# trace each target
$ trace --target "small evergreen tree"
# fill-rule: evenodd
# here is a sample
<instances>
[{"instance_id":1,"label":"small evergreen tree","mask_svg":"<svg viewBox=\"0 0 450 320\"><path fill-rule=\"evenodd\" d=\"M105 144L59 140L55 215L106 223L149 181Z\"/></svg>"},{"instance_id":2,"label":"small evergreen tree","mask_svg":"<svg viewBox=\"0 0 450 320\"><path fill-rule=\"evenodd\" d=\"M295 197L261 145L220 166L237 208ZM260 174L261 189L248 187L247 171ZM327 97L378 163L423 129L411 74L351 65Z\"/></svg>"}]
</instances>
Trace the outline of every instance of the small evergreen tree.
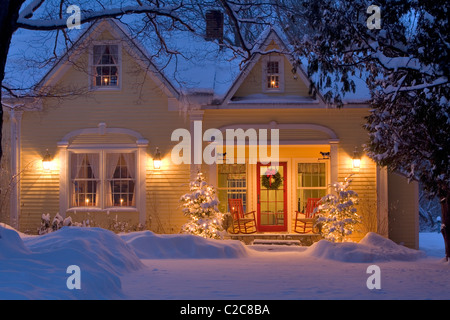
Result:
<instances>
[{"instance_id":1,"label":"small evergreen tree","mask_svg":"<svg viewBox=\"0 0 450 320\"><path fill-rule=\"evenodd\" d=\"M319 211L317 215L318 217L316 223L321 225L321 233L325 239L334 242L338 242L349 241L348 237L354 232L357 224L361 223L361 219L357 212L355 206L358 202L358 197L357 193L349 189L351 181L348 176L343 183L339 183L332 184L337 194L328 194L321 199L321 204L318 209Z\"/></svg>"},{"instance_id":2,"label":"small evergreen tree","mask_svg":"<svg viewBox=\"0 0 450 320\"><path fill-rule=\"evenodd\" d=\"M205 238L221 238L223 229L222 226L223 215L218 209L219 202L215 194L215 189L206 182L201 172L199 172L195 180L190 183L190 192L182 196L179 200L182 202L183 212L185 216L189 218L188 222L182 226L181 232L191 234L198 235Z\"/></svg>"}]
</instances>

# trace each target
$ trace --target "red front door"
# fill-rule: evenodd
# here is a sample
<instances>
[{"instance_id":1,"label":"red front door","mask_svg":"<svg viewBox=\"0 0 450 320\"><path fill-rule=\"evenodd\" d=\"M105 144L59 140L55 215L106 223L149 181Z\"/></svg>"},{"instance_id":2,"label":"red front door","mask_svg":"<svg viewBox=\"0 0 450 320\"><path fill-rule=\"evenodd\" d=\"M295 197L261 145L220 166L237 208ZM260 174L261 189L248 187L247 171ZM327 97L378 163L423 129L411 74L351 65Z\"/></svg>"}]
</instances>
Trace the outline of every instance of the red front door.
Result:
<instances>
[{"instance_id":1,"label":"red front door","mask_svg":"<svg viewBox=\"0 0 450 320\"><path fill-rule=\"evenodd\" d=\"M274 232L287 231L287 162L282 162L277 166L265 165L258 163L257 168L257 203L258 231L263 232Z\"/></svg>"}]
</instances>

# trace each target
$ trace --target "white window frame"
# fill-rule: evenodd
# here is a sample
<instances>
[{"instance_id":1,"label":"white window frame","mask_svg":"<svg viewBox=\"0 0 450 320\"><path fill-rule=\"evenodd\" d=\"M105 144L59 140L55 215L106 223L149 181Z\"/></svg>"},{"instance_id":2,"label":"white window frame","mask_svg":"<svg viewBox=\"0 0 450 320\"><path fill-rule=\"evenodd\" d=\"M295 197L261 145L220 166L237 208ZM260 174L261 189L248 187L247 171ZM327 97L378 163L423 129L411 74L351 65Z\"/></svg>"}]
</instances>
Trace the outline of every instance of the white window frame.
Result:
<instances>
[{"instance_id":1,"label":"white window frame","mask_svg":"<svg viewBox=\"0 0 450 320\"><path fill-rule=\"evenodd\" d=\"M122 46L120 41L114 40L107 40L103 41L93 41L89 49L89 57L88 61L89 73L89 86L90 90L95 91L117 91L122 89ZM118 45L118 81L116 86L95 86L95 73L94 69L95 65L93 64L94 46L98 46L101 45Z\"/></svg>"},{"instance_id":2,"label":"white window frame","mask_svg":"<svg viewBox=\"0 0 450 320\"><path fill-rule=\"evenodd\" d=\"M96 199L96 204L98 205L92 206L94 205L84 206L75 206L71 203L74 197L74 184L72 178L71 179L72 172L70 171L69 174L69 185L68 190L70 190L69 199L69 204L71 207L84 208L99 208L98 204L101 202L100 198ZM90 154L94 154L98 155L99 159L99 164L101 160L101 156L98 152L92 151L94 152L70 152L69 157L69 162L68 166L69 170L72 168L72 155L75 154L84 154L82 155ZM92 178L76 178L76 180L87 181L87 182L92 181L96 181L96 187L97 193L101 195L101 190L99 190L101 183L98 183L101 181L99 176L99 178L98 179ZM86 193L84 194L88 194L90 193Z\"/></svg>"},{"instance_id":3,"label":"white window frame","mask_svg":"<svg viewBox=\"0 0 450 320\"><path fill-rule=\"evenodd\" d=\"M297 194L298 190L302 190L306 189L311 190L325 190L325 194L328 194L330 189L330 178L331 180L330 171L330 160L320 160L308 158L295 158L294 161L294 165L292 171L293 182L292 187L292 195L294 200L292 205L294 206L294 211L298 210L297 205ZM321 164L325 164L325 187L298 187L298 163Z\"/></svg>"},{"instance_id":4,"label":"white window frame","mask_svg":"<svg viewBox=\"0 0 450 320\"><path fill-rule=\"evenodd\" d=\"M263 92L270 93L280 93L284 92L285 88L285 84L284 63L284 58L285 57L281 56L267 55L269 56L264 56L261 61L262 61L262 88ZM268 88L268 84L267 79L269 75L267 66L268 62L278 62L279 73L277 74L279 77L279 87L277 88Z\"/></svg>"},{"instance_id":5,"label":"white window frame","mask_svg":"<svg viewBox=\"0 0 450 320\"><path fill-rule=\"evenodd\" d=\"M68 148L68 161L67 165L68 171L68 175L70 178L71 172L70 173L72 154L79 154L94 153L99 154L99 181L97 187L99 190L99 198L96 206L80 206L78 207L72 206L71 200L72 192L72 183L71 178L67 179L68 200L68 211L89 211L95 209L104 211L113 210L118 210L122 209L126 211L137 211L137 205L134 206L106 206L108 195L106 193L106 183L110 183L109 182L106 176L107 153L135 153L135 159L136 172L135 183L135 191L134 195L135 203L137 204L139 196L138 182L140 175L140 170L142 170L139 165L138 152L138 148Z\"/></svg>"}]
</instances>

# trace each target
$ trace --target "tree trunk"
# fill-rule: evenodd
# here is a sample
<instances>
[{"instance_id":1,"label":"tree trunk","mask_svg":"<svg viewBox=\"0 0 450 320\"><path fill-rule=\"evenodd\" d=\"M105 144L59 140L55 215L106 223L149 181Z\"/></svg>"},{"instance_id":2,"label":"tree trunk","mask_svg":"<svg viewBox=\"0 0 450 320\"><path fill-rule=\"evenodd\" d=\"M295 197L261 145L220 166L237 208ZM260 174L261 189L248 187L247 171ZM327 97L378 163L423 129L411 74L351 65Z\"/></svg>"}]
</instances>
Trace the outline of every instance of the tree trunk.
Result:
<instances>
[{"instance_id":1,"label":"tree trunk","mask_svg":"<svg viewBox=\"0 0 450 320\"><path fill-rule=\"evenodd\" d=\"M450 201L450 192L447 192L446 196L444 196L441 200L441 211L442 217L441 232L443 236L445 245L445 249L446 261L448 261L450 256L450 213L449 209Z\"/></svg>"},{"instance_id":2,"label":"tree trunk","mask_svg":"<svg viewBox=\"0 0 450 320\"><path fill-rule=\"evenodd\" d=\"M5 74L5 68L9 50L12 37L13 33L17 30L17 21L19 14L19 10L25 0L10 0L8 1L2 1L0 8L0 75L0 161L2 158L3 152L2 143L3 113L3 107L1 106L2 96L2 86Z\"/></svg>"}]
</instances>

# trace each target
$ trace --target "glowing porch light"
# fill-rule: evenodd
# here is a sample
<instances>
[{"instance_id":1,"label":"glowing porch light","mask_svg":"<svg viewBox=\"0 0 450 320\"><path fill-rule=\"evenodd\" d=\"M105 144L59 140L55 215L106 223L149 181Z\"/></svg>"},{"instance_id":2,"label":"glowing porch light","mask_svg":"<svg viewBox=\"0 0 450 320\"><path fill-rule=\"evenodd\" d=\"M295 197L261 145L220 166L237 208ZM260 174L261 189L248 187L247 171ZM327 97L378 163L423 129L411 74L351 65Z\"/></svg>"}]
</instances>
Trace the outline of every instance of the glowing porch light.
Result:
<instances>
[{"instance_id":1,"label":"glowing porch light","mask_svg":"<svg viewBox=\"0 0 450 320\"><path fill-rule=\"evenodd\" d=\"M356 146L353 155L352 162L354 170L355 169L359 169L361 165L361 156L360 151L359 153Z\"/></svg>"},{"instance_id":2,"label":"glowing porch light","mask_svg":"<svg viewBox=\"0 0 450 320\"><path fill-rule=\"evenodd\" d=\"M154 158L153 161L153 165L154 169L160 169L161 167L161 154L158 147L156 149L156 153Z\"/></svg>"},{"instance_id":3,"label":"glowing porch light","mask_svg":"<svg viewBox=\"0 0 450 320\"><path fill-rule=\"evenodd\" d=\"M46 153L42 161L43 168L45 171L49 171L51 170L51 166L52 158L47 149L46 152Z\"/></svg>"}]
</instances>

